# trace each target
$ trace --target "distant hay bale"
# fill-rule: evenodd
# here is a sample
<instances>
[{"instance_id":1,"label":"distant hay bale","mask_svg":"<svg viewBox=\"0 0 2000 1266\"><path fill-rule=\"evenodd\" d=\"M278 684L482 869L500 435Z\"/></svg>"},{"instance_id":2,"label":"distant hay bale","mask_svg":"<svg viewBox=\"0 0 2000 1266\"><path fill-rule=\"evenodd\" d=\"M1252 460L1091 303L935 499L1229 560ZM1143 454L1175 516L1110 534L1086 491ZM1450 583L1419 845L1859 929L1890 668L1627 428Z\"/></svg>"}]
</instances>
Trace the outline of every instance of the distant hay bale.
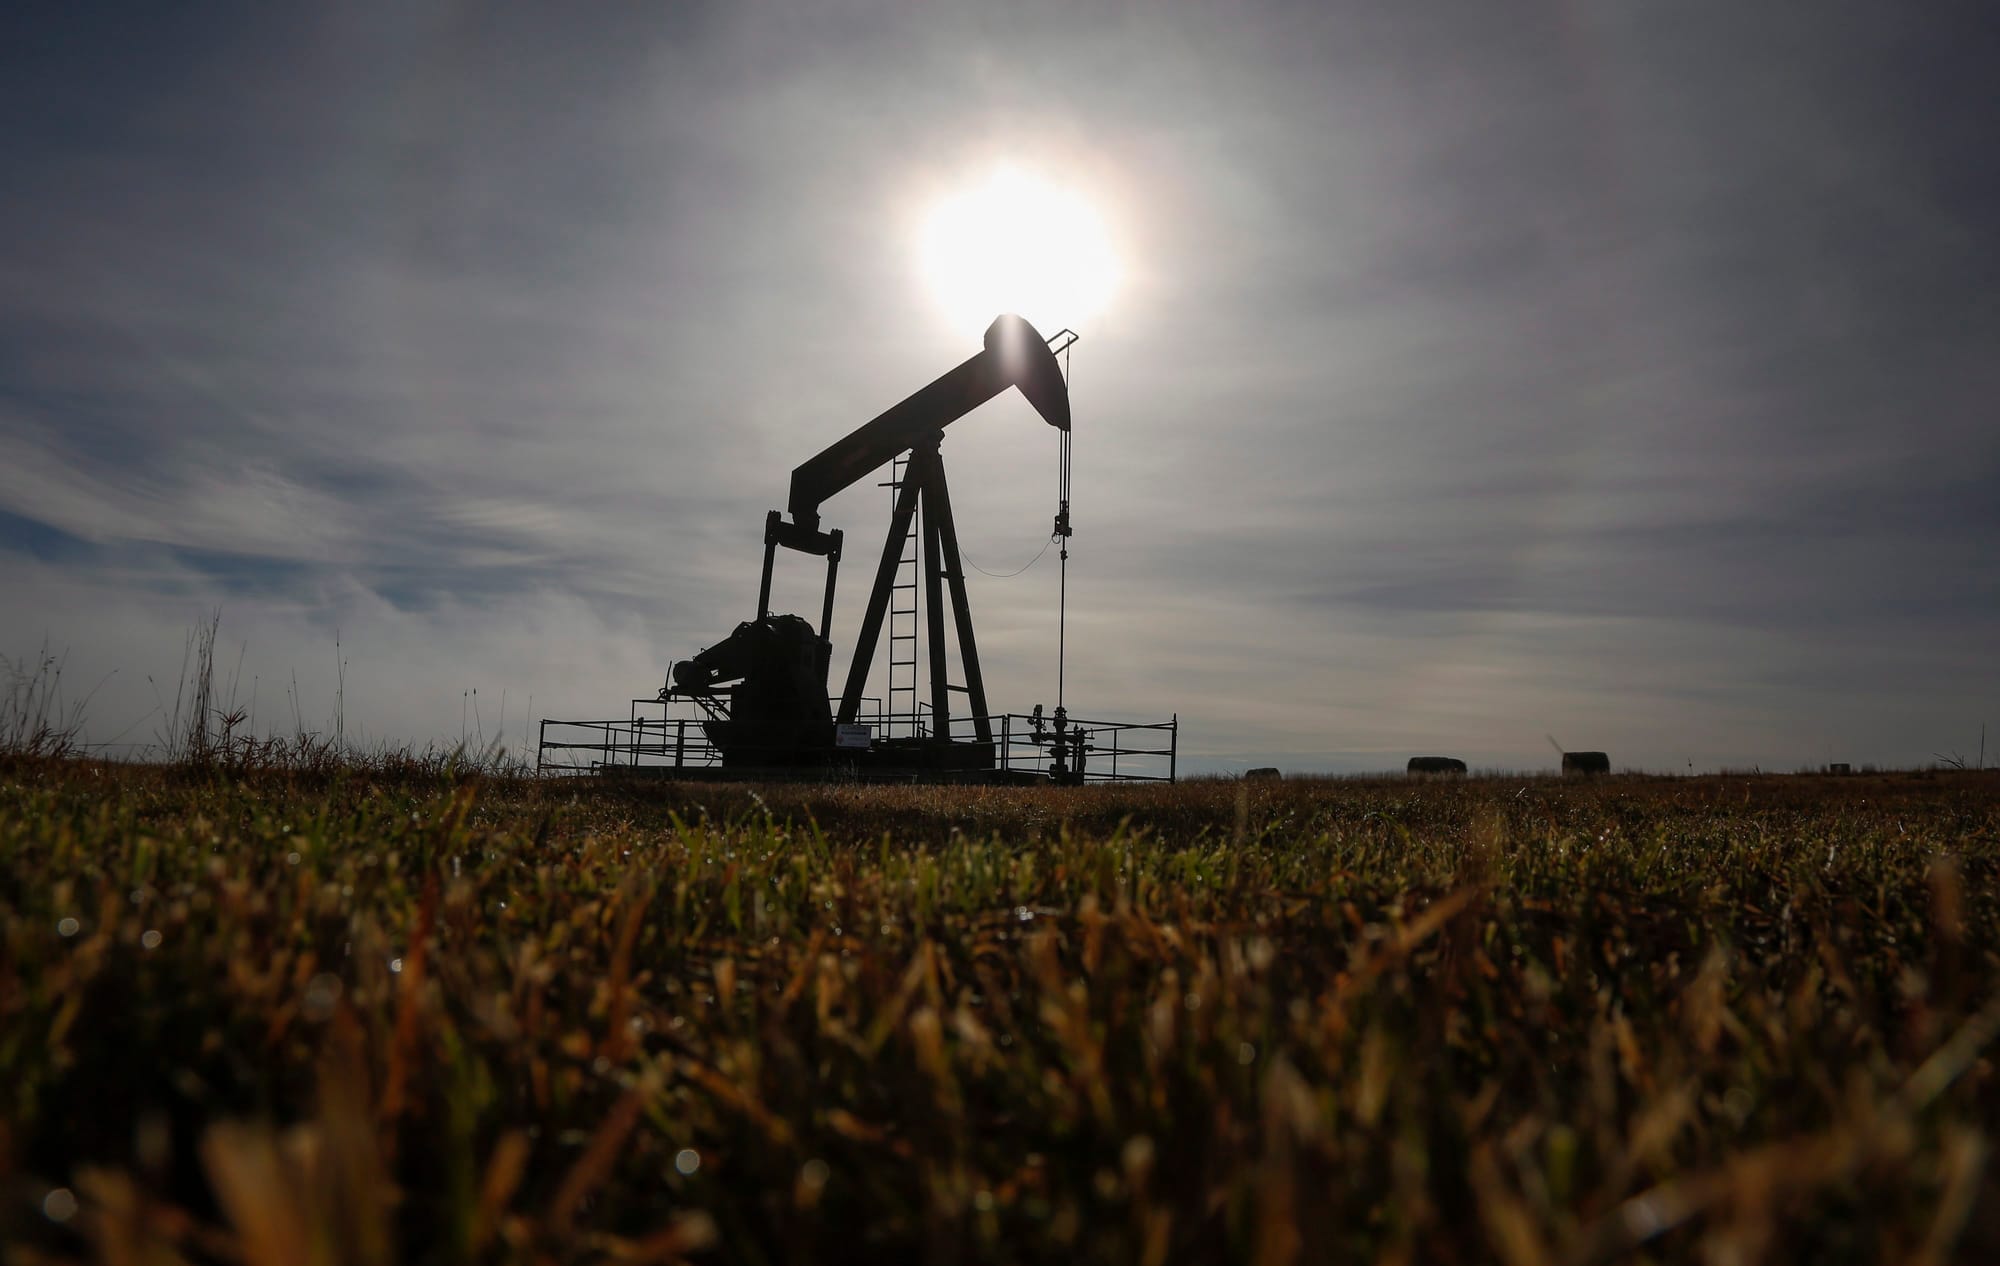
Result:
<instances>
[{"instance_id":1,"label":"distant hay bale","mask_svg":"<svg viewBox=\"0 0 2000 1266\"><path fill-rule=\"evenodd\" d=\"M1610 763L1607 753L1600 751L1581 751L1577 752L1564 752L1562 756L1562 772L1566 774L1593 775L1610 773Z\"/></svg>"},{"instance_id":2,"label":"distant hay bale","mask_svg":"<svg viewBox=\"0 0 2000 1266\"><path fill-rule=\"evenodd\" d=\"M1850 763L1842 762L1837 762L1827 765L1827 773L1834 775L1850 775L1853 771Z\"/></svg>"},{"instance_id":3,"label":"distant hay bale","mask_svg":"<svg viewBox=\"0 0 2000 1266\"><path fill-rule=\"evenodd\" d=\"M1244 780L1281 780L1282 776L1280 770L1275 767L1259 767L1247 770L1243 776Z\"/></svg>"},{"instance_id":4,"label":"distant hay bale","mask_svg":"<svg viewBox=\"0 0 2000 1266\"><path fill-rule=\"evenodd\" d=\"M1413 756L1407 762L1406 771L1407 775L1450 776L1462 776L1468 771L1464 760L1445 756Z\"/></svg>"}]
</instances>

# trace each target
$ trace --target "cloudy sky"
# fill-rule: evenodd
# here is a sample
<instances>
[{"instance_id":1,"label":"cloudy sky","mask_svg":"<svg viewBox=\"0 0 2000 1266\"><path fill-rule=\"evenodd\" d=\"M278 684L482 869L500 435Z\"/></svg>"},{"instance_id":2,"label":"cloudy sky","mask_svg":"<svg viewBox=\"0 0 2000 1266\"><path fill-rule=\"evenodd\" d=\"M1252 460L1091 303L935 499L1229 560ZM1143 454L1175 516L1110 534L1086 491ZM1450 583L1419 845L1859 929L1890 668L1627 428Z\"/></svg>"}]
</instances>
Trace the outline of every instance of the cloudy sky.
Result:
<instances>
[{"instance_id":1,"label":"cloudy sky","mask_svg":"<svg viewBox=\"0 0 2000 1266\"><path fill-rule=\"evenodd\" d=\"M475 688L482 732L520 740L532 715L620 715L682 658L753 613L762 524L797 463L978 348L918 247L934 208L1005 168L1087 201L1116 259L1117 286L1096 312L1025 311L1046 330L1074 324L1075 494L1067 703L1087 715L1180 717L1191 768L1382 769L1422 751L1522 769L1549 765L1548 735L1649 770L1971 758L1988 719L2000 749L2000 163L2000 29L1985 5L1518 2L1013 5L758 3L78 5L27 0L0 31L0 653L58 652L95 741L147 741L160 730L191 627L219 606L226 673L263 730L331 722L338 637L348 728L380 742L456 741ZM953 428L944 448L971 560L1004 573L1040 549L1056 499L1054 436L1012 395ZM1054 556L1012 579L971 578L995 706L1054 703ZM869 543L886 521L886 493L868 483L829 503L826 521ZM851 548L834 640L850 647L875 544ZM781 605L816 611L813 559L780 571Z\"/></svg>"}]
</instances>

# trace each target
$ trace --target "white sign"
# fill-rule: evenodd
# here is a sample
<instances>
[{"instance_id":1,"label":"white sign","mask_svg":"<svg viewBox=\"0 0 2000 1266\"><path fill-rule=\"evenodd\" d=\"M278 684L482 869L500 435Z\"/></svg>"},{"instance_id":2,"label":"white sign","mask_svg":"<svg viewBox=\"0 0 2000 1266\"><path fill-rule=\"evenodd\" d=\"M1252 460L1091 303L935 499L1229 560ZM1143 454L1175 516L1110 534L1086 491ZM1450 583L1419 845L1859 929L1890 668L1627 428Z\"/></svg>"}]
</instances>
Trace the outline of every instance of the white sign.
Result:
<instances>
[{"instance_id":1,"label":"white sign","mask_svg":"<svg viewBox=\"0 0 2000 1266\"><path fill-rule=\"evenodd\" d=\"M838 724L836 728L835 744L837 748L848 749L867 749L871 746L872 730L870 726L865 724Z\"/></svg>"}]
</instances>

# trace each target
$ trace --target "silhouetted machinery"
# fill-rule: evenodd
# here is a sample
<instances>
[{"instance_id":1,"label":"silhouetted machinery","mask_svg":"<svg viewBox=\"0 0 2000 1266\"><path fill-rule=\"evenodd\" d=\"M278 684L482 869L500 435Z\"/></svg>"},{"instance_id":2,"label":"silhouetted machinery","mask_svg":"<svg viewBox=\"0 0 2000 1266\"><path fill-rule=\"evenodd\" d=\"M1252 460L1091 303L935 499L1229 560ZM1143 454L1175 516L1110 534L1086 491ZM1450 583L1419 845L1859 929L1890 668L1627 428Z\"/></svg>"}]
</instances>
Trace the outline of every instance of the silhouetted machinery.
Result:
<instances>
[{"instance_id":1,"label":"silhouetted machinery","mask_svg":"<svg viewBox=\"0 0 2000 1266\"><path fill-rule=\"evenodd\" d=\"M721 642L671 666L668 683L653 700L636 700L626 722L544 721L540 765L547 770L637 768L673 776L776 777L823 776L954 781L1173 779L1178 719L1151 725L1071 719L1062 703L1059 644L1058 703L1052 714L990 714L966 589L965 572L940 448L945 428L1012 387L1061 435L1061 478L1051 538L1066 566L1069 537L1069 393L1059 354L1077 340L1070 330L1046 340L1025 320L1007 314L988 327L982 350L794 470L785 511L767 514L757 612ZM821 506L887 464L897 470L890 523L840 696L828 695L835 591L844 533L821 528ZM817 628L805 617L770 611L774 567L780 548L826 559L824 596ZM886 622L890 626L890 708L864 695ZM928 706L915 699L919 606L926 619ZM948 681L947 613L955 637L963 682ZM895 709L897 669L907 673L909 708ZM672 715L675 705L693 705L694 715Z\"/></svg>"}]
</instances>

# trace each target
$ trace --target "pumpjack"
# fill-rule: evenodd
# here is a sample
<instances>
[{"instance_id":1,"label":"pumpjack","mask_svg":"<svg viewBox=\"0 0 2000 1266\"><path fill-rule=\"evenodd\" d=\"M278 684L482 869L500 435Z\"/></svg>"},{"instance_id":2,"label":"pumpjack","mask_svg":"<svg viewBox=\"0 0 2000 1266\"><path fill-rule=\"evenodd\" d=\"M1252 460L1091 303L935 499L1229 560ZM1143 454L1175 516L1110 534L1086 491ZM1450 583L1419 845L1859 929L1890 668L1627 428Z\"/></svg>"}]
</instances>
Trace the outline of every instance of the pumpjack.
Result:
<instances>
[{"instance_id":1,"label":"pumpjack","mask_svg":"<svg viewBox=\"0 0 2000 1266\"><path fill-rule=\"evenodd\" d=\"M1165 779L1173 776L1178 721L1146 726L1070 719L1059 698L1054 714L990 714L967 593L965 573L940 446L946 428L1013 387L1062 439L1062 483L1051 536L1066 563L1070 536L1067 453L1072 420L1066 377L1056 355L1077 340L1069 330L1047 340L1024 318L1003 314L986 330L982 350L794 469L785 510L767 513L757 612L719 643L671 666L667 683L652 702L636 700L630 722L544 722L541 764L571 769L551 753L599 752L592 769L628 764L684 776L775 777L832 776L950 781L1080 781L1112 777L1157 779L1143 758L1165 758ZM892 462L900 467L887 531L855 647L838 698L829 695L835 586L845 534L821 526L823 503ZM894 714L864 713L866 686L894 594L921 586L927 620L929 711L914 707L897 735ZM773 574L780 548L825 559L824 595L817 627L804 616L770 611ZM687 719L640 717L644 702L693 705L700 712L691 736ZM601 742L551 741L550 726L601 727ZM900 581L913 532L921 541L920 580ZM948 682L947 611L959 653L963 684ZM1133 731L1165 731L1167 747L1133 746ZM894 611L911 618L911 692L914 702L915 611ZM956 716L952 696L963 695L963 717Z\"/></svg>"}]
</instances>

